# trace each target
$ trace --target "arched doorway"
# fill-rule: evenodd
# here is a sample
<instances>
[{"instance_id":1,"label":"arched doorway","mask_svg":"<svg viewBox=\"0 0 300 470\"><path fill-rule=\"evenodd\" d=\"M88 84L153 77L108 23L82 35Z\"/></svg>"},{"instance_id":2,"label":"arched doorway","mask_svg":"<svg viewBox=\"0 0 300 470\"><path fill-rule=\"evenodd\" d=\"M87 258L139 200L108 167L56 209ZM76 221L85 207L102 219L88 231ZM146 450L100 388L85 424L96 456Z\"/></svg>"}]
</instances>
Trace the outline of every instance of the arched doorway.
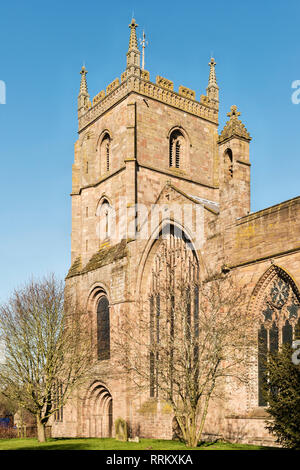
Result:
<instances>
[{"instance_id":1,"label":"arched doorway","mask_svg":"<svg viewBox=\"0 0 300 470\"><path fill-rule=\"evenodd\" d=\"M113 399L108 389L98 381L93 383L89 389L83 405L84 435L87 437L112 437L113 425Z\"/></svg>"}]
</instances>

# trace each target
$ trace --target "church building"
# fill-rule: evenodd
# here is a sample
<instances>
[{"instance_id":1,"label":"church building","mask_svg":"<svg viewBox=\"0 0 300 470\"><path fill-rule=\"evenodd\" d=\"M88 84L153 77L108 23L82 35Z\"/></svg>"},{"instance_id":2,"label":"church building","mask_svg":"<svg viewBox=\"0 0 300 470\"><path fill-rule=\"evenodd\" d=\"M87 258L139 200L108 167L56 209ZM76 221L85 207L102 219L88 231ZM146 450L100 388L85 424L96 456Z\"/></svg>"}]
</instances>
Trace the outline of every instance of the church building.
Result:
<instances>
[{"instance_id":1,"label":"church building","mask_svg":"<svg viewBox=\"0 0 300 470\"><path fill-rule=\"evenodd\" d=\"M214 58L209 61L207 91L200 96L184 85L175 90L172 81L159 75L153 81L141 62L136 33L137 22L131 19L126 70L91 100L87 85L87 70L82 66L80 89L78 97L78 139L75 144L75 156L72 171L72 213L71 266L66 278L66 291L90 317L94 330L99 372L104 362L108 367L111 360L113 338L111 333L125 315L138 316L137 306L142 298L146 302L160 291L159 273L170 252L176 252L180 269L201 273L203 258L217 272L232 270L248 280L249 307L260 313L260 323L257 328L261 346L266 351L279 348L282 343L292 342L300 314L300 196L254 213L250 209L250 134L242 122L237 106L231 106L225 127L218 131L219 95ZM133 396L122 379L107 379L95 371L95 377L89 383L82 397L67 404L52 423L52 435L70 437L107 437L115 435L114 421L121 417L141 437L173 439L173 416L169 409L159 400L151 383L147 392ZM232 439L255 444L269 444L273 438L265 428L266 404L260 390L261 367L258 356L251 374L251 382L231 401L218 410L210 410L205 430L206 436ZM178 208L185 208L183 221L182 212Z\"/></svg>"}]
</instances>

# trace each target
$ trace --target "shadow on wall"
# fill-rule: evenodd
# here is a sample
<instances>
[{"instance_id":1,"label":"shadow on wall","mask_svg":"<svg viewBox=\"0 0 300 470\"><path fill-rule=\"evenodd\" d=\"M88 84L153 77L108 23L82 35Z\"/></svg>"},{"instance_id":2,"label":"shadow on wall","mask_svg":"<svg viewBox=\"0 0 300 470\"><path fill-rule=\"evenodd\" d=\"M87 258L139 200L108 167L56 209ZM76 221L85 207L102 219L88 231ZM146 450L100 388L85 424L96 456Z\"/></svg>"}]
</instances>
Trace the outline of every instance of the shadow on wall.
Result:
<instances>
[{"instance_id":1,"label":"shadow on wall","mask_svg":"<svg viewBox=\"0 0 300 470\"><path fill-rule=\"evenodd\" d=\"M247 424L245 420L239 419L232 419L230 420L218 415L213 417L210 417L209 422L205 424L203 435L204 440L213 441L219 440L226 441L233 443L243 443L247 441L248 432L248 428Z\"/></svg>"}]
</instances>

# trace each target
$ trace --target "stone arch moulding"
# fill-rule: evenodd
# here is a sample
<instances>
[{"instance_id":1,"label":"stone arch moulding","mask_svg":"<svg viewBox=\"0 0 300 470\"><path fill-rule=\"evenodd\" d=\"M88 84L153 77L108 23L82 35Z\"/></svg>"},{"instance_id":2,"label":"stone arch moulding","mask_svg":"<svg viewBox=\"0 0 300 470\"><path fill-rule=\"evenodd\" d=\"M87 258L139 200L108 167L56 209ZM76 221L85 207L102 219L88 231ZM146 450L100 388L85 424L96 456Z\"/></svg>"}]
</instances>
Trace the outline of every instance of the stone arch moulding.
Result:
<instances>
[{"instance_id":1,"label":"stone arch moulding","mask_svg":"<svg viewBox=\"0 0 300 470\"><path fill-rule=\"evenodd\" d=\"M98 214L99 209L103 203L107 202L111 208L112 206L113 208L113 203L111 198L105 193L102 193L101 197L99 199L96 207L95 216L99 215Z\"/></svg>"},{"instance_id":2,"label":"stone arch moulding","mask_svg":"<svg viewBox=\"0 0 300 470\"><path fill-rule=\"evenodd\" d=\"M83 435L86 437L112 437L113 429L113 397L107 385L99 380L95 380L90 385L83 398L82 411Z\"/></svg>"},{"instance_id":3,"label":"stone arch moulding","mask_svg":"<svg viewBox=\"0 0 300 470\"><path fill-rule=\"evenodd\" d=\"M96 142L95 151L98 156L97 158L98 164L98 172L100 176L110 171L111 161L112 155L111 153L112 135L109 129L105 128L100 134ZM106 141L106 145L104 146L105 141Z\"/></svg>"},{"instance_id":4,"label":"stone arch moulding","mask_svg":"<svg viewBox=\"0 0 300 470\"><path fill-rule=\"evenodd\" d=\"M299 322L300 298L300 292L296 283L292 276L283 268L273 263L263 274L259 279L255 286L250 299L249 311L258 316L257 321L257 350L254 354L253 359L254 366L251 371L252 377L248 398L249 404L253 407L263 407L267 406L263 392L263 382L265 379L265 370L264 361L268 353L278 351L283 344L292 342L296 326Z\"/></svg>"},{"instance_id":5,"label":"stone arch moulding","mask_svg":"<svg viewBox=\"0 0 300 470\"><path fill-rule=\"evenodd\" d=\"M105 296L109 299L108 300L110 304L110 295L108 287L105 283L96 282L90 289L86 304L86 309L88 313L92 313L92 312L96 311L96 306L101 296Z\"/></svg>"},{"instance_id":6,"label":"stone arch moulding","mask_svg":"<svg viewBox=\"0 0 300 470\"><path fill-rule=\"evenodd\" d=\"M91 332L92 338L95 338L95 353L97 350L97 355L98 359L109 359L110 353L110 326L111 304L110 297L108 294L108 289L101 283L96 283L91 290L87 300L86 310L91 322ZM99 311L99 306L102 301L102 307ZM103 304L103 300L105 306L103 311Z\"/></svg>"},{"instance_id":7,"label":"stone arch moulding","mask_svg":"<svg viewBox=\"0 0 300 470\"><path fill-rule=\"evenodd\" d=\"M229 146L231 145L227 145L225 148L224 146L223 157L227 154L229 153L232 157L233 158L234 153L231 147Z\"/></svg>"},{"instance_id":8,"label":"stone arch moulding","mask_svg":"<svg viewBox=\"0 0 300 470\"><path fill-rule=\"evenodd\" d=\"M266 288L274 277L278 276L282 277L284 280L288 281L292 288L300 303L300 291L295 281L289 272L280 266L273 263L263 274L258 281L255 286L251 295L250 300L250 309L254 312L258 308L260 304L263 300L264 293Z\"/></svg>"},{"instance_id":9,"label":"stone arch moulding","mask_svg":"<svg viewBox=\"0 0 300 470\"><path fill-rule=\"evenodd\" d=\"M190 236L189 231L176 221L172 220L168 218L164 218L159 224L153 231L148 240L142 254L138 267L136 286L137 297L139 298L142 293L142 287L144 275L146 267L151 265L151 260L153 259L162 239L163 231L170 227L174 226L176 230L180 231L183 235L189 244L191 244L191 248L195 255L200 268L201 266L199 255L201 258L201 253L195 249L192 236Z\"/></svg>"},{"instance_id":10,"label":"stone arch moulding","mask_svg":"<svg viewBox=\"0 0 300 470\"><path fill-rule=\"evenodd\" d=\"M188 147L192 147L192 143L190 137L188 133L182 125L178 124L176 125L171 127L168 132L166 138L169 140L172 133L177 130L178 131L182 133L188 144L187 148Z\"/></svg>"},{"instance_id":11,"label":"stone arch moulding","mask_svg":"<svg viewBox=\"0 0 300 470\"><path fill-rule=\"evenodd\" d=\"M110 130L111 129L105 128L100 133L96 142L96 146L95 150L98 151L102 142L106 135L108 135L111 142L113 139L112 134Z\"/></svg>"},{"instance_id":12,"label":"stone arch moulding","mask_svg":"<svg viewBox=\"0 0 300 470\"><path fill-rule=\"evenodd\" d=\"M191 144L190 139L187 133L183 127L179 126L173 126L169 131L167 136L168 142L168 167L173 170L185 171L185 172L189 171L190 167L190 154Z\"/></svg>"}]
</instances>

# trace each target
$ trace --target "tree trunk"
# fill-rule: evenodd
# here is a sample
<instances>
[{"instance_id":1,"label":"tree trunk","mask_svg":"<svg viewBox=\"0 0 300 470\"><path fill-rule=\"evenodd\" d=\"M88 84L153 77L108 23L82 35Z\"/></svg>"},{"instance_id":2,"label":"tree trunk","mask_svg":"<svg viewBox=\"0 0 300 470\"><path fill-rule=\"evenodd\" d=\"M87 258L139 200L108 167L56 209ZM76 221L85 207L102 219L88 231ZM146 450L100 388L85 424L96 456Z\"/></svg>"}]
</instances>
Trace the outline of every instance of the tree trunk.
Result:
<instances>
[{"instance_id":1,"label":"tree trunk","mask_svg":"<svg viewBox=\"0 0 300 470\"><path fill-rule=\"evenodd\" d=\"M201 419L200 424L200 425L197 436L197 440L200 440L204 427L208 411L208 408L210 400L211 395L215 385L215 382L214 384L206 398L204 408Z\"/></svg>"},{"instance_id":2,"label":"tree trunk","mask_svg":"<svg viewBox=\"0 0 300 470\"><path fill-rule=\"evenodd\" d=\"M43 424L39 415L37 415L37 433L38 441L41 442L45 442L46 440L45 428L45 424L44 423Z\"/></svg>"},{"instance_id":3,"label":"tree trunk","mask_svg":"<svg viewBox=\"0 0 300 470\"><path fill-rule=\"evenodd\" d=\"M198 442L197 439L197 424L196 413L193 411L190 415L187 421L187 425L188 427L187 432L188 438L186 443L187 447L197 447Z\"/></svg>"},{"instance_id":4,"label":"tree trunk","mask_svg":"<svg viewBox=\"0 0 300 470\"><path fill-rule=\"evenodd\" d=\"M197 425L196 412L193 410L188 416L182 417L176 416L177 420L183 436L183 438L187 447L197 447L198 442L197 437Z\"/></svg>"}]
</instances>

